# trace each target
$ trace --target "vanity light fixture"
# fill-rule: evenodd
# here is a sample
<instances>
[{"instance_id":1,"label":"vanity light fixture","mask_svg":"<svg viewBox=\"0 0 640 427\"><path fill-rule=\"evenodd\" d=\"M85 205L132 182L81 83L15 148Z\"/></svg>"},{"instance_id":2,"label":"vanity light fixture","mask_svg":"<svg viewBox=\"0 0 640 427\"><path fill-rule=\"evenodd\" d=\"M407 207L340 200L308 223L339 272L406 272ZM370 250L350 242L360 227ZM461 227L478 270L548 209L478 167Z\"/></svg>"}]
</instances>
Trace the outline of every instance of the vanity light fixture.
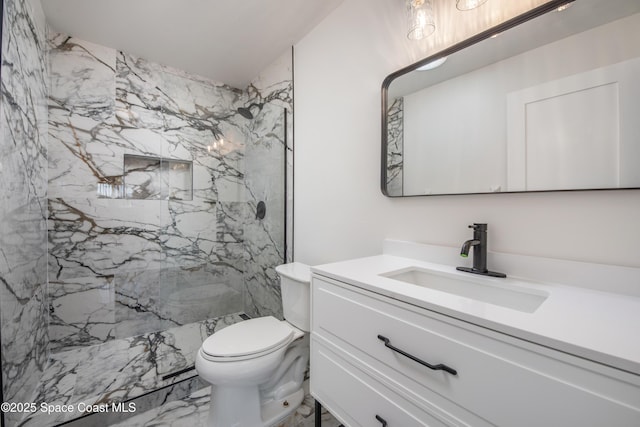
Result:
<instances>
[{"instance_id":1,"label":"vanity light fixture","mask_svg":"<svg viewBox=\"0 0 640 427\"><path fill-rule=\"evenodd\" d=\"M420 40L432 34L435 30L435 24L431 0L406 0L407 22L408 27L407 36L410 40Z\"/></svg>"},{"instance_id":2,"label":"vanity light fixture","mask_svg":"<svg viewBox=\"0 0 640 427\"><path fill-rule=\"evenodd\" d=\"M446 62L447 58L448 57L444 57L431 61L426 64L422 66L417 68L417 70L422 71L426 71L434 69L441 66L442 65Z\"/></svg>"},{"instance_id":3,"label":"vanity light fixture","mask_svg":"<svg viewBox=\"0 0 640 427\"><path fill-rule=\"evenodd\" d=\"M465 11L474 9L480 6L486 2L488 0L456 0L456 6L458 10Z\"/></svg>"}]
</instances>

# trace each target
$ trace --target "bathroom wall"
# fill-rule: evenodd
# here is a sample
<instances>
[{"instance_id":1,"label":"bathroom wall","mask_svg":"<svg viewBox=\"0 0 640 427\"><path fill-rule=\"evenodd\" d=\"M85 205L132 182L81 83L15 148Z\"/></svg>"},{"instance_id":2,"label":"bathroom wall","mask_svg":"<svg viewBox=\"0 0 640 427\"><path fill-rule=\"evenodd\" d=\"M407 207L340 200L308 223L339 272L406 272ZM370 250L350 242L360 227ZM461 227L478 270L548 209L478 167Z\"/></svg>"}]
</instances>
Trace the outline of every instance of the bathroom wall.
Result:
<instances>
[{"instance_id":1,"label":"bathroom wall","mask_svg":"<svg viewBox=\"0 0 640 427\"><path fill-rule=\"evenodd\" d=\"M287 126L285 115L292 115L291 52L286 52L254 80L247 90L236 89L116 50L60 34L50 36L51 60L49 206L51 325L52 350L91 345L243 311L252 316L270 314L281 316L279 285L274 267L285 260L285 166ZM262 200L267 206L265 219L256 218L257 205ZM192 173L192 194L188 189Z\"/></svg>"},{"instance_id":2,"label":"bathroom wall","mask_svg":"<svg viewBox=\"0 0 640 427\"><path fill-rule=\"evenodd\" d=\"M2 380L4 401L29 402L47 362L47 320L48 306L46 289L47 273L47 242L46 229L47 207L47 82L46 27L38 1L4 0L2 35L2 83L0 105L0 243L0 308ZM7 425L13 425L16 415L6 413Z\"/></svg>"},{"instance_id":3,"label":"bathroom wall","mask_svg":"<svg viewBox=\"0 0 640 427\"><path fill-rule=\"evenodd\" d=\"M60 34L52 34L49 40L51 51L51 88L49 110L49 291L51 299L51 347L53 351L94 344L174 327L243 310L243 230L246 213L244 178L245 127L249 121L235 111L247 98L241 91L118 51ZM192 185L192 192L183 189Z\"/></svg>"},{"instance_id":4,"label":"bathroom wall","mask_svg":"<svg viewBox=\"0 0 640 427\"><path fill-rule=\"evenodd\" d=\"M392 72L440 49L545 1L525 1L491 0L475 11L457 12L453 0L437 0L434 5L441 15L435 37L424 44L413 44L406 40L402 0L347 0L295 46L296 143L295 232L296 260L316 264L380 253L384 237L456 247L470 235L466 226L474 221L489 223L489 248L493 251L629 266L640 267L636 246L640 238L637 215L640 210L640 191L595 191L528 194L502 194L422 197L402 199L385 198L380 191L380 92L383 79Z\"/></svg>"}]
</instances>

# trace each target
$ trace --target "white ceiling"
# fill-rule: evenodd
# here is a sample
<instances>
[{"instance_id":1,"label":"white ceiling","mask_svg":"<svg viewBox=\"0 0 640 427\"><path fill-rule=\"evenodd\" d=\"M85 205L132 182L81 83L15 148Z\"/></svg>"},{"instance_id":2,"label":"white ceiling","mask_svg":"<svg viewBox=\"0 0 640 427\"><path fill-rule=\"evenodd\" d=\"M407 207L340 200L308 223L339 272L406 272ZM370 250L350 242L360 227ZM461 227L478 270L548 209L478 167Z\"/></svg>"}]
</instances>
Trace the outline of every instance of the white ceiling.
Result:
<instances>
[{"instance_id":1,"label":"white ceiling","mask_svg":"<svg viewBox=\"0 0 640 427\"><path fill-rule=\"evenodd\" d=\"M42 5L49 24L53 30L140 56L149 60L191 72L239 88L244 88L267 66L297 42L344 0L42 0Z\"/></svg>"}]
</instances>

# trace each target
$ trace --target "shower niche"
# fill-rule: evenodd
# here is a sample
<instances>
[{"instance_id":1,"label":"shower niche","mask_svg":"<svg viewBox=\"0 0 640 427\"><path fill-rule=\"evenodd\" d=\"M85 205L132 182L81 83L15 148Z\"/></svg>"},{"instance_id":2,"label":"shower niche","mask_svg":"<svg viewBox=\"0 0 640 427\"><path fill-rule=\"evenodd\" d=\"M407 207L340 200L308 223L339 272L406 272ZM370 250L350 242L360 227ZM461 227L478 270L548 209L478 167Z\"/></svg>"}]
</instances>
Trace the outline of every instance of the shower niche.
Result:
<instances>
[{"instance_id":1,"label":"shower niche","mask_svg":"<svg viewBox=\"0 0 640 427\"><path fill-rule=\"evenodd\" d=\"M180 160L155 157L125 154L122 182L124 198L131 199L160 200L193 200L193 170L191 161Z\"/></svg>"},{"instance_id":2,"label":"shower niche","mask_svg":"<svg viewBox=\"0 0 640 427\"><path fill-rule=\"evenodd\" d=\"M193 201L193 165L192 161L165 158L150 156L123 154L123 175L110 176L103 179L97 186L97 198L118 199L159 200Z\"/></svg>"}]
</instances>

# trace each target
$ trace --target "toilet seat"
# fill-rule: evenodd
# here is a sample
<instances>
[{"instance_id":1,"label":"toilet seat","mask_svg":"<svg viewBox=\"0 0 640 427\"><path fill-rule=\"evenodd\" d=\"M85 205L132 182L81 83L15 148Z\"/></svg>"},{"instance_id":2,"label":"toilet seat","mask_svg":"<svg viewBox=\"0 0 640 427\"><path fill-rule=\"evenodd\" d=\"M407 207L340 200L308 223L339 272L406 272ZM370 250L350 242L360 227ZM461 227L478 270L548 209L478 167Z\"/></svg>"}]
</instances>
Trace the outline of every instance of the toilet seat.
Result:
<instances>
[{"instance_id":1,"label":"toilet seat","mask_svg":"<svg viewBox=\"0 0 640 427\"><path fill-rule=\"evenodd\" d=\"M281 321L271 316L265 316L244 321L231 325L215 333L206 339L202 345L201 354L207 360L220 362L253 359L273 352L288 345L294 338L294 329L287 322Z\"/></svg>"}]
</instances>

